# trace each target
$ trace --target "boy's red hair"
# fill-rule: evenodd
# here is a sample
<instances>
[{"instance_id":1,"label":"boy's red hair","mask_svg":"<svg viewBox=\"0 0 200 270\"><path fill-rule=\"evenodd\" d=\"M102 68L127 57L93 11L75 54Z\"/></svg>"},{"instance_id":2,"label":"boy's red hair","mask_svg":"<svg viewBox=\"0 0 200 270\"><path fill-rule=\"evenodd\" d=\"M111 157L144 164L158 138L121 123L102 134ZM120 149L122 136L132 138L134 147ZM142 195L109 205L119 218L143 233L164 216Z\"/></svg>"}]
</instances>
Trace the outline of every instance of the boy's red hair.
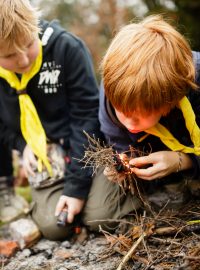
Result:
<instances>
[{"instance_id":1,"label":"boy's red hair","mask_svg":"<svg viewBox=\"0 0 200 270\"><path fill-rule=\"evenodd\" d=\"M106 95L115 108L127 115L134 111L138 111L148 113L159 110L167 112L175 106L180 99L188 93L189 88L198 88L194 82L195 74L195 70L193 62L191 49L186 39L169 24L163 20L160 15L148 17L139 23L128 25L122 28L112 41L102 62L103 78Z\"/></svg>"}]
</instances>

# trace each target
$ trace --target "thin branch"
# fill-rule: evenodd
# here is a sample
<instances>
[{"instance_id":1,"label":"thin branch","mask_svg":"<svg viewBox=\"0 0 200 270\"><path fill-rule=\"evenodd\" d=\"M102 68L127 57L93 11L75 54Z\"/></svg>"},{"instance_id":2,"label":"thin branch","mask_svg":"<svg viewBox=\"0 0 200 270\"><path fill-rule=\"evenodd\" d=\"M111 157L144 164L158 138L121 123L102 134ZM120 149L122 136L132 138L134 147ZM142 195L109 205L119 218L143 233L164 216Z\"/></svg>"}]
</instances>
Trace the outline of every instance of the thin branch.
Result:
<instances>
[{"instance_id":1,"label":"thin branch","mask_svg":"<svg viewBox=\"0 0 200 270\"><path fill-rule=\"evenodd\" d=\"M117 269L118 270L124 269L123 268L123 267L128 261L132 256L132 255L138 246L144 239L146 235L145 233L142 233L140 237L138 239L133 245L128 252L124 257L123 259L119 265Z\"/></svg>"}]
</instances>

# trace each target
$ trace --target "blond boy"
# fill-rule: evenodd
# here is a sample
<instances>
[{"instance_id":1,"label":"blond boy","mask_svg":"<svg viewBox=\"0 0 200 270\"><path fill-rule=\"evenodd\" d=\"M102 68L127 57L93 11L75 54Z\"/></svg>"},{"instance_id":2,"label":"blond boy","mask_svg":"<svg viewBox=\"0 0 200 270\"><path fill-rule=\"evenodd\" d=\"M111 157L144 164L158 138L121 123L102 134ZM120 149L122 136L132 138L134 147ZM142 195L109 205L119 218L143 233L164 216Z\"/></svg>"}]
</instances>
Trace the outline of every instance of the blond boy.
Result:
<instances>
[{"instance_id":1,"label":"blond boy","mask_svg":"<svg viewBox=\"0 0 200 270\"><path fill-rule=\"evenodd\" d=\"M40 19L37 10L31 6L28 0L0 0L0 131L0 142L22 152L23 162L27 175L33 178L39 173L43 177L43 172L50 177L49 185L39 189L32 188L32 196L35 203L32 213L32 217L45 237L57 240L66 238L70 231L65 228L58 228L57 223L57 217L64 208L69 212L65 223L72 223L75 216L81 212L88 194L91 183L91 171L82 169L82 165L77 160L84 155L84 145L88 142L82 131L85 130L91 134L99 132L99 127L97 114L98 110L98 91L93 71L90 54L82 41L77 37L60 27L56 21L48 22ZM58 144L66 154L65 172L62 178L54 179L54 169L55 165L47 156L47 144ZM7 207L2 203L1 208Z\"/></svg>"}]
</instances>

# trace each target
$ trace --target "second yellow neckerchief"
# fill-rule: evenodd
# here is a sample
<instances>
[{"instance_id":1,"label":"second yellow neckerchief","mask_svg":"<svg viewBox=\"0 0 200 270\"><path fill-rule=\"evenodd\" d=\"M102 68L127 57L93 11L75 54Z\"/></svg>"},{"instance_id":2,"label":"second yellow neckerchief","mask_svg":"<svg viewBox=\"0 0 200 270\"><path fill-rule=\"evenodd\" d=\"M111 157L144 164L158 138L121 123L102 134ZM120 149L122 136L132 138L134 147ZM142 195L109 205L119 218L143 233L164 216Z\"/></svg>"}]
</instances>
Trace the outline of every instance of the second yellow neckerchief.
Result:
<instances>
[{"instance_id":1,"label":"second yellow neckerchief","mask_svg":"<svg viewBox=\"0 0 200 270\"><path fill-rule=\"evenodd\" d=\"M38 158L38 170L41 171L43 162L51 176L52 174L52 169L47 157L46 135L39 118L35 107L29 95L25 92L28 82L32 79L34 75L38 73L41 67L42 63L42 45L39 41L39 53L37 57L30 70L26 73L22 74L21 82L18 78L15 73L9 71L1 67L0 68L0 77L4 78L9 84L13 88L19 93L20 119L20 123L22 134L26 142L30 147L34 153Z\"/></svg>"},{"instance_id":2,"label":"second yellow neckerchief","mask_svg":"<svg viewBox=\"0 0 200 270\"><path fill-rule=\"evenodd\" d=\"M145 131L146 133L159 137L162 142L170 149L174 151L179 151L185 153L193 153L196 155L200 155L200 130L196 122L194 112L190 103L186 96L180 100L179 104L179 108L182 112L184 119L185 119L185 123L190 135L191 139L193 143L194 147L189 147L182 144L162 125L158 123L153 127L146 130Z\"/></svg>"}]
</instances>

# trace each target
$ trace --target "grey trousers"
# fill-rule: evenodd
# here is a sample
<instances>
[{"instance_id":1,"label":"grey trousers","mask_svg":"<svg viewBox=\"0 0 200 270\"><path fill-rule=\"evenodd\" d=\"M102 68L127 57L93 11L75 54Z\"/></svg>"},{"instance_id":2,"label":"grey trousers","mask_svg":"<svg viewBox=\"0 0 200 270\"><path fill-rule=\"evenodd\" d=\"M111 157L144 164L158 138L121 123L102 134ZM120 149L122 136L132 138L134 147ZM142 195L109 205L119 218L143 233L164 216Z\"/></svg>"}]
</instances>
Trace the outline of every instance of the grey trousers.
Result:
<instances>
[{"instance_id":1,"label":"grey trousers","mask_svg":"<svg viewBox=\"0 0 200 270\"><path fill-rule=\"evenodd\" d=\"M82 219L84 224L88 226L90 230L97 231L99 230L99 224L103 228L109 230L114 229L118 222L111 222L112 219L117 220L139 208L140 204L140 200L129 193L124 194L119 185L109 181L107 179L103 174L103 169L100 169L94 178L89 195L82 213ZM34 206L31 214L33 219L36 223L45 238L52 240L63 240L70 236L71 230L71 226L63 228L57 226L56 223L57 219L54 215L56 205L60 196L62 195L63 189L63 183L59 183L54 186L38 190L32 189L32 195Z\"/></svg>"}]
</instances>

